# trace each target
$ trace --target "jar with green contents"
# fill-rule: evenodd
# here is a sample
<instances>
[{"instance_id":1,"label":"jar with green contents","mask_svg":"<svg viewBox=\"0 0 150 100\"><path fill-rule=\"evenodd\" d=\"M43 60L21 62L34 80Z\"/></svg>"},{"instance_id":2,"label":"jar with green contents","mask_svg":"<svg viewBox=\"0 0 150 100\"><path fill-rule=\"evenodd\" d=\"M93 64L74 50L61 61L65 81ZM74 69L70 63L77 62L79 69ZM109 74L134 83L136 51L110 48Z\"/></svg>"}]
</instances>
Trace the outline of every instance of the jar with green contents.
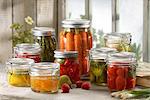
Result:
<instances>
[{"instance_id":1,"label":"jar with green contents","mask_svg":"<svg viewBox=\"0 0 150 100\"><path fill-rule=\"evenodd\" d=\"M33 29L32 30L34 37L35 43L38 43L41 47L42 51L41 49L41 61L46 62L53 62L54 60L54 51L56 48L56 43L55 30L53 28L45 27L36 27Z\"/></svg>"},{"instance_id":2,"label":"jar with green contents","mask_svg":"<svg viewBox=\"0 0 150 100\"><path fill-rule=\"evenodd\" d=\"M120 51L132 51L130 50L131 48L130 49L131 41L131 37L132 37L130 33L111 33L107 34L104 36L105 44L106 47L118 49L116 50Z\"/></svg>"},{"instance_id":3,"label":"jar with green contents","mask_svg":"<svg viewBox=\"0 0 150 100\"><path fill-rule=\"evenodd\" d=\"M33 63L34 65L34 60L26 58L11 58L13 59L9 59L6 64L8 76L8 83L11 85L21 87L26 87L30 86L30 82L29 69L30 68Z\"/></svg>"},{"instance_id":4,"label":"jar with green contents","mask_svg":"<svg viewBox=\"0 0 150 100\"><path fill-rule=\"evenodd\" d=\"M107 66L106 61L108 54L115 52L116 52L116 49L106 48L96 48L98 49L94 49L90 51L90 79L91 83L93 83L97 85L100 85L105 86L107 82Z\"/></svg>"}]
</instances>

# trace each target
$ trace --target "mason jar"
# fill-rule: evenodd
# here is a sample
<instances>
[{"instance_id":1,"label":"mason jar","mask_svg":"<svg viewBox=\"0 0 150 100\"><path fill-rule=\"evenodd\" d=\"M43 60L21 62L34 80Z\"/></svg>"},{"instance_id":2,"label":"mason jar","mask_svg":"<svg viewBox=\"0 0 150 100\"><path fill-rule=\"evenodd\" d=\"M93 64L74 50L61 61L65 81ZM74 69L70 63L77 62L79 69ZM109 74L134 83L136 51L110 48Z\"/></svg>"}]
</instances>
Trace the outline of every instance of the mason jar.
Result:
<instances>
[{"instance_id":1,"label":"mason jar","mask_svg":"<svg viewBox=\"0 0 150 100\"><path fill-rule=\"evenodd\" d=\"M11 85L21 87L26 87L30 86L30 82L29 69L31 66L32 65L34 64L34 60L26 58L14 58L10 59L6 62L7 74L8 83Z\"/></svg>"},{"instance_id":2,"label":"mason jar","mask_svg":"<svg viewBox=\"0 0 150 100\"><path fill-rule=\"evenodd\" d=\"M105 46L111 48L115 48L119 51L131 51L130 44L131 46L131 39L132 37L130 33L110 33L108 34L107 34L104 36Z\"/></svg>"},{"instance_id":3,"label":"mason jar","mask_svg":"<svg viewBox=\"0 0 150 100\"><path fill-rule=\"evenodd\" d=\"M137 62L135 56L135 54L130 52L120 52L122 53L117 53L111 54L108 58L108 64L107 77L107 81L108 87L110 91L119 91L127 89L133 89L135 87L136 81L136 70Z\"/></svg>"},{"instance_id":4,"label":"mason jar","mask_svg":"<svg viewBox=\"0 0 150 100\"><path fill-rule=\"evenodd\" d=\"M42 93L54 93L58 92L58 87L59 75L60 77L59 72L59 64L55 63L45 62L41 62L43 63L35 63L30 69L30 77L31 87L32 91Z\"/></svg>"},{"instance_id":5,"label":"mason jar","mask_svg":"<svg viewBox=\"0 0 150 100\"><path fill-rule=\"evenodd\" d=\"M73 51L78 51L78 60L80 61L79 63L82 69L82 73L80 74L84 75L88 73L88 70L87 70L89 66L88 65L88 64L84 62L87 56L87 51L89 51L92 47L92 34L90 28L90 21L88 20L82 19L80 20L63 20L62 23L62 30L59 35L59 48L60 50Z\"/></svg>"},{"instance_id":6,"label":"mason jar","mask_svg":"<svg viewBox=\"0 0 150 100\"><path fill-rule=\"evenodd\" d=\"M106 86L107 82L107 64L106 62L108 55L109 54L117 52L117 51L116 49L101 47L103 48L96 48L91 50L90 53L90 79L91 83L93 83L97 85Z\"/></svg>"},{"instance_id":7,"label":"mason jar","mask_svg":"<svg viewBox=\"0 0 150 100\"><path fill-rule=\"evenodd\" d=\"M33 29L32 30L34 36L34 40L36 44L37 43L40 45L41 49L41 61L44 62L53 62L54 60L54 51L56 48L56 39L55 30L53 28L45 27L36 27Z\"/></svg>"},{"instance_id":8,"label":"mason jar","mask_svg":"<svg viewBox=\"0 0 150 100\"><path fill-rule=\"evenodd\" d=\"M23 44L17 44L15 48L14 46L15 57L18 58L28 58L33 59L36 63L41 61L41 56L40 55L41 49L39 45L37 44L21 43Z\"/></svg>"},{"instance_id":9,"label":"mason jar","mask_svg":"<svg viewBox=\"0 0 150 100\"><path fill-rule=\"evenodd\" d=\"M78 53L76 52L78 51L57 51L59 50L53 52L55 52L54 58L55 56L55 62L60 64L60 76L65 75L69 76L70 80L71 78L72 83L77 83L75 82L80 80L80 72L81 68L79 64L79 62L77 58Z\"/></svg>"}]
</instances>

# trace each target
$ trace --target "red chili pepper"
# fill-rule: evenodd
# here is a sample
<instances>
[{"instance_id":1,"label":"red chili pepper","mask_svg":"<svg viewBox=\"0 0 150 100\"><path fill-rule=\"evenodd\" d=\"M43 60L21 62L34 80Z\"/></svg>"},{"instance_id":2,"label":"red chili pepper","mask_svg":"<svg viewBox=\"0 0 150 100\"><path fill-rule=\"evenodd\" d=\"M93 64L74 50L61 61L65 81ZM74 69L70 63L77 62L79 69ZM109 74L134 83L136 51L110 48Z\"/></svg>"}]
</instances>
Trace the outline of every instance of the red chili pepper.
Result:
<instances>
[{"instance_id":1,"label":"red chili pepper","mask_svg":"<svg viewBox=\"0 0 150 100\"><path fill-rule=\"evenodd\" d=\"M108 86L108 87L110 90L111 91L115 89L116 89L115 78L115 77L111 78L108 78L107 82Z\"/></svg>"},{"instance_id":2,"label":"red chili pepper","mask_svg":"<svg viewBox=\"0 0 150 100\"><path fill-rule=\"evenodd\" d=\"M123 90L126 88L126 79L123 77L118 76L116 79L116 90L120 90L118 91Z\"/></svg>"}]
</instances>

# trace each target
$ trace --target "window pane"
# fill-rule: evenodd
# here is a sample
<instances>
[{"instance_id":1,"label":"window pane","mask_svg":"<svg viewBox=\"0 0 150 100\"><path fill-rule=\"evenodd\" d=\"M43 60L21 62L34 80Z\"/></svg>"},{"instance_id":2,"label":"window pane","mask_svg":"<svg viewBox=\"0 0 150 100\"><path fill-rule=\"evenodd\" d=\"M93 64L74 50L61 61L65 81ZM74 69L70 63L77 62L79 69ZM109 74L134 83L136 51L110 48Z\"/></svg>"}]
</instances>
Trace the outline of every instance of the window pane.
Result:
<instances>
[{"instance_id":1,"label":"window pane","mask_svg":"<svg viewBox=\"0 0 150 100\"><path fill-rule=\"evenodd\" d=\"M66 0L66 18L69 18L69 17L71 13L71 17L70 18L75 19L76 18L80 18L80 15L85 15L85 0Z\"/></svg>"},{"instance_id":2,"label":"window pane","mask_svg":"<svg viewBox=\"0 0 150 100\"><path fill-rule=\"evenodd\" d=\"M132 43L137 43L142 45L143 35L143 0L120 0L120 12L119 10L120 14L119 28L119 32L128 32L132 33Z\"/></svg>"},{"instance_id":3,"label":"window pane","mask_svg":"<svg viewBox=\"0 0 150 100\"><path fill-rule=\"evenodd\" d=\"M102 30L104 32L111 32L112 30L112 19L111 0L91 0L92 4L92 26L97 29Z\"/></svg>"}]
</instances>

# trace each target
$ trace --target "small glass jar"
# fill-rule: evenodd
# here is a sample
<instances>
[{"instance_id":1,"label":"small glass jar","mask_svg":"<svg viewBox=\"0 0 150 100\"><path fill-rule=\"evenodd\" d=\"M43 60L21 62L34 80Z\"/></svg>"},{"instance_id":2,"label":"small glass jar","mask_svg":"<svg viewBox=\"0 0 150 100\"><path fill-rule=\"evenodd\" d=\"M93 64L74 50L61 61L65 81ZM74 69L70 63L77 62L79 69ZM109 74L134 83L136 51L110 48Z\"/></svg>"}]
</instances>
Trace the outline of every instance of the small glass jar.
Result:
<instances>
[{"instance_id":1,"label":"small glass jar","mask_svg":"<svg viewBox=\"0 0 150 100\"><path fill-rule=\"evenodd\" d=\"M34 40L36 44L37 42L41 47L41 61L44 62L53 62L54 60L54 51L56 48L56 43L55 30L53 28L45 27L35 27L32 31L34 36Z\"/></svg>"},{"instance_id":2,"label":"small glass jar","mask_svg":"<svg viewBox=\"0 0 150 100\"><path fill-rule=\"evenodd\" d=\"M59 64L55 63L45 62L41 63L36 63L31 67L30 72L30 77L31 87L32 91L42 93L54 93L58 92L58 87L59 75L60 77L59 72Z\"/></svg>"},{"instance_id":3,"label":"small glass jar","mask_svg":"<svg viewBox=\"0 0 150 100\"><path fill-rule=\"evenodd\" d=\"M131 51L130 45L131 43L131 34L129 33L108 33L110 34L106 34L104 37L105 42L105 46L111 48L115 48L119 51Z\"/></svg>"},{"instance_id":4,"label":"small glass jar","mask_svg":"<svg viewBox=\"0 0 150 100\"><path fill-rule=\"evenodd\" d=\"M75 51L54 51L55 53L54 58L55 56L55 62L60 64L60 76L64 75L68 75L72 82L73 83L77 83L75 82L80 80L80 68L79 63L77 57L78 53Z\"/></svg>"},{"instance_id":5,"label":"small glass jar","mask_svg":"<svg viewBox=\"0 0 150 100\"><path fill-rule=\"evenodd\" d=\"M102 47L104 48L100 48L92 49L90 52L90 79L91 83L93 83L97 85L106 86L107 82L107 65L106 61L108 54L110 54L118 51L115 49L110 48L106 48Z\"/></svg>"},{"instance_id":6,"label":"small glass jar","mask_svg":"<svg viewBox=\"0 0 150 100\"><path fill-rule=\"evenodd\" d=\"M8 77L7 80L8 78L8 83L11 85L21 87L26 87L30 86L30 82L29 69L30 68L33 63L34 65L34 60L26 58L11 58L13 59L9 59L6 63Z\"/></svg>"},{"instance_id":7,"label":"small glass jar","mask_svg":"<svg viewBox=\"0 0 150 100\"><path fill-rule=\"evenodd\" d=\"M115 53L110 55L110 57L108 57L108 64L107 77L107 81L108 87L110 91L119 91L127 89L133 89L135 87L136 81L136 70L137 62L135 56L135 54L133 53L126 52L122 52L120 53Z\"/></svg>"},{"instance_id":8,"label":"small glass jar","mask_svg":"<svg viewBox=\"0 0 150 100\"><path fill-rule=\"evenodd\" d=\"M41 61L40 53L41 49L39 45L37 44L32 44L24 43L22 44L17 44L15 48L14 47L15 57L18 58L28 58L32 59L37 63Z\"/></svg>"},{"instance_id":9,"label":"small glass jar","mask_svg":"<svg viewBox=\"0 0 150 100\"><path fill-rule=\"evenodd\" d=\"M92 34L90 28L90 21L88 20L83 19L81 20L63 20L62 23L62 30L59 35L59 48L60 50L71 51L78 51L78 57L79 63L82 69L82 73L81 73L83 76L89 73L87 69L89 68L88 64L87 63L87 51L91 49L92 47Z\"/></svg>"}]
</instances>

